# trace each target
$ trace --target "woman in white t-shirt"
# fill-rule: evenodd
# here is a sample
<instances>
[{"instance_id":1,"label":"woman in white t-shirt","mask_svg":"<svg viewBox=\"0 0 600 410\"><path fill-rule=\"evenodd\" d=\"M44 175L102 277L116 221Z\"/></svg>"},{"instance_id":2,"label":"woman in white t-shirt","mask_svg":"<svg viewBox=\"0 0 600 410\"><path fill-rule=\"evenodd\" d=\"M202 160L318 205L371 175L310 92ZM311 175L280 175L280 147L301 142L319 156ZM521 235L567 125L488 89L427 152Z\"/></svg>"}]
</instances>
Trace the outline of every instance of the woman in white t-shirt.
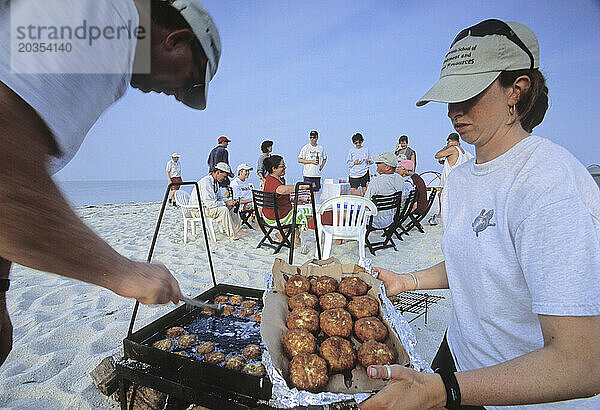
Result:
<instances>
[{"instance_id":1,"label":"woman in white t-shirt","mask_svg":"<svg viewBox=\"0 0 600 410\"><path fill-rule=\"evenodd\" d=\"M419 373L401 366L371 366L366 370L370 377L394 379L374 397L361 404L361 409L388 408L417 408L479 406L531 405L526 408L600 409L600 396L577 400L600 393L600 200L600 192L585 167L563 148L543 138L530 135L534 127L541 123L548 106L548 90L539 69L539 44L533 31L521 23L486 20L459 33L446 56L439 80L416 105L434 101L448 103L448 115L462 139L475 147L476 159L459 166L449 174L443 193L444 233L441 244L445 260L429 268L406 274L398 274L379 268L375 269L390 295L417 289L450 288L452 307L447 333L433 362L436 373Z\"/></svg>"},{"instance_id":2,"label":"woman in white t-shirt","mask_svg":"<svg viewBox=\"0 0 600 410\"><path fill-rule=\"evenodd\" d=\"M372 163L370 156L369 149L365 146L363 146L364 139L361 133L356 133L352 136L352 140L354 147L349 150L346 162L349 168L349 179L352 195L364 195L370 180L370 172L369 167Z\"/></svg>"}]
</instances>

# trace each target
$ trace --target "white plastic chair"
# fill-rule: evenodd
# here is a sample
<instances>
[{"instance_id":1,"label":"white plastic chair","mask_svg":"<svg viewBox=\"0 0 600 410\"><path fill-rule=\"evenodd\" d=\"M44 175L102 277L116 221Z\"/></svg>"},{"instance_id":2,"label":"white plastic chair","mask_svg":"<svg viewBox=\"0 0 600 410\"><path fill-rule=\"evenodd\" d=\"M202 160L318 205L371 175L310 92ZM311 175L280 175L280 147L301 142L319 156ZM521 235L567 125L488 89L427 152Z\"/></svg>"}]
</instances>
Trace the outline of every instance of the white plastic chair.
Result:
<instances>
[{"instance_id":1,"label":"white plastic chair","mask_svg":"<svg viewBox=\"0 0 600 410\"><path fill-rule=\"evenodd\" d=\"M192 234L196 235L196 222L201 222L202 220L200 216L197 217L193 215L192 210L197 210L200 215L200 210L198 205L190 205L189 203L190 195L186 192L180 189L175 192L175 200L182 212L184 228L184 243L187 243L188 225L190 222ZM214 219L205 216L205 223L210 239L214 242L216 242L216 238L213 225Z\"/></svg>"},{"instance_id":2,"label":"white plastic chair","mask_svg":"<svg viewBox=\"0 0 600 410\"><path fill-rule=\"evenodd\" d=\"M323 250L322 259L326 259L330 256L332 244L334 239L338 239L357 240L359 245L359 256L361 259L365 257L365 243L366 227L369 217L377 215L377 209L374 203L370 200L363 197L352 195L343 195L327 199L321 204L317 211L316 219L319 230L323 232L324 249ZM322 225L321 218L324 212L330 210L333 212L333 226Z\"/></svg>"}]
</instances>

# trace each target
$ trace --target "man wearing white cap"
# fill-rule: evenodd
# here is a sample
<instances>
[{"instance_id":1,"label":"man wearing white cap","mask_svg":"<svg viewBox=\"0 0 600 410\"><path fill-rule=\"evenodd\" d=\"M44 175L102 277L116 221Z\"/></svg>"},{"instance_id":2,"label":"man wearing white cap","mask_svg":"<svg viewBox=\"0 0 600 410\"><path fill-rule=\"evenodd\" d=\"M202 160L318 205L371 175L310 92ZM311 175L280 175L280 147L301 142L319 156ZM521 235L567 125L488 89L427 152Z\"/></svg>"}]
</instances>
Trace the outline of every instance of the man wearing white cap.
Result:
<instances>
[{"instance_id":1,"label":"man wearing white cap","mask_svg":"<svg viewBox=\"0 0 600 410\"><path fill-rule=\"evenodd\" d=\"M0 364L4 362L12 347L12 327L5 300L11 262L105 287L122 296L134 298L145 304L179 303L181 295L178 283L165 266L132 261L119 254L82 222L72 210L51 177L74 157L89 130L104 111L124 94L129 84L146 92L166 93L194 109L205 109L208 83L216 73L221 51L219 34L211 17L195 0L150 1L151 12L143 0L80 0L76 2L54 1L47 7L40 7L38 1L0 2L0 116L2 123L0 138L1 174L0 191L11 195L1 195L0 214L11 218L0 218ZM18 53L10 39L21 34L18 28L32 26L36 41L27 37L23 40L47 44L68 42L74 52ZM67 26L74 29L83 21L90 30L105 28L83 40L69 38L62 42L48 38L54 32L47 27Z\"/></svg>"},{"instance_id":2,"label":"man wearing white cap","mask_svg":"<svg viewBox=\"0 0 600 410\"><path fill-rule=\"evenodd\" d=\"M239 214L233 212L234 200L226 198L220 189L219 185L227 176L233 176L229 165L223 162L219 162L215 166L211 173L198 181L199 188L205 216L215 219L225 230L226 235L232 239L239 239L239 235L244 235L248 233L241 231ZM194 187L190 200L190 205L198 205L196 190ZM200 216L198 211L195 211L197 217Z\"/></svg>"},{"instance_id":3,"label":"man wearing white cap","mask_svg":"<svg viewBox=\"0 0 600 410\"><path fill-rule=\"evenodd\" d=\"M365 197L369 199L376 195L388 195L399 191L403 191L404 184L404 180L400 175L396 173L397 161L397 156L390 152L384 152L372 158L376 165L379 175L374 177L369 184L365 193ZM390 225L394 217L395 209L378 212L373 218L372 226L376 228L384 228Z\"/></svg>"},{"instance_id":4,"label":"man wearing white cap","mask_svg":"<svg viewBox=\"0 0 600 410\"><path fill-rule=\"evenodd\" d=\"M252 187L248 179L250 171L254 169L247 164L243 163L237 166L237 177L232 181L230 185L232 189L233 195L233 200L240 200L240 207L239 209L243 211L251 209L252 205Z\"/></svg>"},{"instance_id":5,"label":"man wearing white cap","mask_svg":"<svg viewBox=\"0 0 600 410\"><path fill-rule=\"evenodd\" d=\"M181 165L179 161L179 153L174 152L171 157L172 159L167 162L166 169L167 174L169 183L176 182L182 182L181 173ZM171 191L169 197L169 203L172 203L172 205L175 205L174 194L177 189L178 191L180 186L176 185L171 187Z\"/></svg>"}]
</instances>

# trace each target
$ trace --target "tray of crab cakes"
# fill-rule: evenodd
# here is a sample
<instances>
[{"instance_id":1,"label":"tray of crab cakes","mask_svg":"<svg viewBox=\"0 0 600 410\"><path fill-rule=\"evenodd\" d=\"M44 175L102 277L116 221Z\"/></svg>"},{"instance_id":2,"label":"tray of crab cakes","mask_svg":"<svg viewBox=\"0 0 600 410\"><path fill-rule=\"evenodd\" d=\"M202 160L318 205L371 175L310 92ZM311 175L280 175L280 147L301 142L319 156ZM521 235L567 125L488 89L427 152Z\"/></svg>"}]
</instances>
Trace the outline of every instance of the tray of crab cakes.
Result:
<instances>
[{"instance_id":1,"label":"tray of crab cakes","mask_svg":"<svg viewBox=\"0 0 600 410\"><path fill-rule=\"evenodd\" d=\"M373 364L409 364L409 357L393 327L383 318L381 307L381 282L368 274L358 265L337 263L324 266L308 264L299 267L290 265L278 258L272 269L273 287L265 293L261 327L261 334L275 369L281 374L290 389L294 388L314 393L325 392L344 394L367 393L382 389L387 382L368 378L366 368Z\"/></svg>"},{"instance_id":2,"label":"tray of crab cakes","mask_svg":"<svg viewBox=\"0 0 600 410\"><path fill-rule=\"evenodd\" d=\"M159 369L165 377L183 384L213 385L257 398L268 399L271 395L271 385L262 362L262 353L265 347L260 334L260 324L263 307L262 290L253 289L220 284L195 298L204 302L220 304L223 308L222 314L217 314L213 311L182 306L153 322L124 339L125 356L151 365Z\"/></svg>"}]
</instances>

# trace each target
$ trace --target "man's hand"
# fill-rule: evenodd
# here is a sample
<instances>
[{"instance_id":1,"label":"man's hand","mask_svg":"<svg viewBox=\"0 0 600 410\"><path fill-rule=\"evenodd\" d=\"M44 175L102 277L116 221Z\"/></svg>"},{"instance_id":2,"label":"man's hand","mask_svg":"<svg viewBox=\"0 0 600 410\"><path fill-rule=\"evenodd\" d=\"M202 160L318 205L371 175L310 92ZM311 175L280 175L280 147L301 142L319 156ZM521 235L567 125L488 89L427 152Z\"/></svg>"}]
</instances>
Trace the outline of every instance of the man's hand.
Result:
<instances>
[{"instance_id":1,"label":"man's hand","mask_svg":"<svg viewBox=\"0 0 600 410\"><path fill-rule=\"evenodd\" d=\"M160 264L153 264L138 262L132 262L131 271L122 272L123 277L121 284L114 292L120 295L137 299L140 303L147 304L166 304L170 302L178 304L181 297L181 292L178 282L164 265Z\"/></svg>"},{"instance_id":2,"label":"man's hand","mask_svg":"<svg viewBox=\"0 0 600 410\"><path fill-rule=\"evenodd\" d=\"M362 403L359 407L363 410L386 409L426 409L440 407L444 407L446 400L446 395L444 386L440 376L436 374L424 373L420 373L408 368L398 365L391 365L392 377L386 386L374 396ZM382 366L368 366L367 373L371 379L382 379L387 378L388 374L386 367Z\"/></svg>"},{"instance_id":3,"label":"man's hand","mask_svg":"<svg viewBox=\"0 0 600 410\"><path fill-rule=\"evenodd\" d=\"M319 160L318 159L314 159L309 162L315 165L318 165L319 164Z\"/></svg>"},{"instance_id":4,"label":"man's hand","mask_svg":"<svg viewBox=\"0 0 600 410\"><path fill-rule=\"evenodd\" d=\"M13 333L13 329L12 325L7 308L6 307L5 294L0 292L0 366L3 364L12 348Z\"/></svg>"}]
</instances>

